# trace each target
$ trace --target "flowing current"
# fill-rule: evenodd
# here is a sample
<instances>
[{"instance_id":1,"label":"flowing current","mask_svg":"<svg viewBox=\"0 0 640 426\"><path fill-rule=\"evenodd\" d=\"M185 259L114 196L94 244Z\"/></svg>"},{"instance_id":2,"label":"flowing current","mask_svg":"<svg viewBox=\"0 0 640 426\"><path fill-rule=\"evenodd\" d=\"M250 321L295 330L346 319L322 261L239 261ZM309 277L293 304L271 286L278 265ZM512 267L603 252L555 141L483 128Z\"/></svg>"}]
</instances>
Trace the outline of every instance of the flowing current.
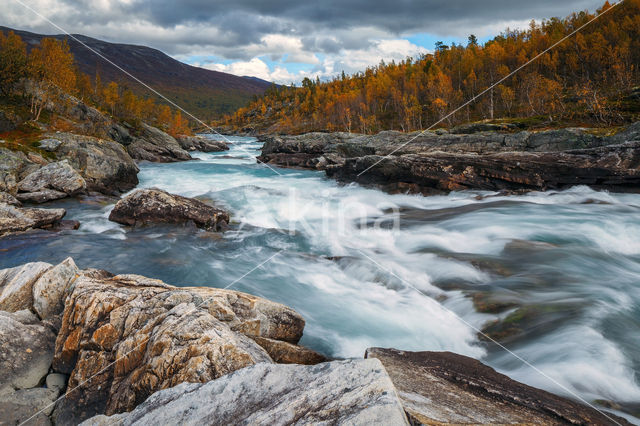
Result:
<instances>
[{"instance_id":1,"label":"flowing current","mask_svg":"<svg viewBox=\"0 0 640 426\"><path fill-rule=\"evenodd\" d=\"M361 357L367 347L376 346L412 350L446 350L472 356L525 383L570 396L572 392L588 401L605 400L638 407L640 388L640 195L597 192L581 186L563 192L547 192L505 197L485 192L458 192L443 196L392 195L354 185L341 186L318 172L276 168L278 174L255 161L261 146L254 138L231 137L235 143L228 152L194 155L199 161L168 164L141 164L140 187L157 187L178 194L208 200L232 212L232 223L229 231L219 234L175 226L127 228L106 220L114 202L91 198L51 203L67 209L67 218L81 221L81 229L55 234L36 232L0 239L0 268L37 260L57 262L71 255L81 268L94 267L117 273L138 273L176 285L226 286L243 277L231 288L272 299L297 309L307 321L302 344L334 357ZM542 374L477 334L483 327L509 349L535 366Z\"/></svg>"}]
</instances>

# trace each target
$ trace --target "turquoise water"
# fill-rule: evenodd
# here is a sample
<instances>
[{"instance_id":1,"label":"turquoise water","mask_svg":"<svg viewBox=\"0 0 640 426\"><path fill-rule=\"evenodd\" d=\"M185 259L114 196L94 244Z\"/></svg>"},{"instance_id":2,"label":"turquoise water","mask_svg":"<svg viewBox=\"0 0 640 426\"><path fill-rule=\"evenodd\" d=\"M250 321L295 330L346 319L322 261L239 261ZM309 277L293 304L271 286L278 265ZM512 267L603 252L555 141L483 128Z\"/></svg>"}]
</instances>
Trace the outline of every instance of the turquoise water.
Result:
<instances>
[{"instance_id":1,"label":"turquoise water","mask_svg":"<svg viewBox=\"0 0 640 426\"><path fill-rule=\"evenodd\" d=\"M210 200L232 212L232 228L224 234L213 234L187 227L161 226L131 229L106 220L113 203L92 199L54 203L68 209L68 217L82 222L80 230L56 234L37 232L0 239L0 268L35 260L55 262L72 255L80 267L99 267L118 273L135 273L158 278L175 285L198 285L225 287L264 262L231 288L279 301L298 310L307 320L303 344L335 357L362 356L366 347L379 346L411 350L448 350L476 357L518 380L562 394L627 403L640 403L640 387L637 374L640 369L640 195L600 193L581 186L562 192L533 193L521 196L499 197L492 193L464 192L432 197L391 195L353 185L341 186L319 172L268 168L255 162L261 145L251 138L232 138L238 144L223 153L195 154L199 161L169 164L141 164L140 187L157 187L176 193ZM503 344L546 374L541 374L499 347L478 338L477 329L498 318L521 318ZM498 314L478 313L471 300L476 293L528 308L517 312L514 304Z\"/></svg>"}]
</instances>

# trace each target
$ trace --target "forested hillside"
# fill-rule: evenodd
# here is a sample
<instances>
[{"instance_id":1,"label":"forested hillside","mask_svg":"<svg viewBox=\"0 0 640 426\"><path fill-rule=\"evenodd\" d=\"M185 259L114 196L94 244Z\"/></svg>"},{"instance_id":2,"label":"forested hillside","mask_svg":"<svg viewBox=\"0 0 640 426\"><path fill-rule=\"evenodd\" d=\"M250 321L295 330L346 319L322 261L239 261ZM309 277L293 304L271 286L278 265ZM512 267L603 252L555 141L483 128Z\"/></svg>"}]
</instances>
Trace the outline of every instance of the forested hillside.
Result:
<instances>
[{"instance_id":1,"label":"forested hillside","mask_svg":"<svg viewBox=\"0 0 640 426\"><path fill-rule=\"evenodd\" d=\"M258 79L238 76L191 66L180 62L155 49L143 46L110 43L81 35L75 35L71 38L65 35L46 36L29 32L0 27L0 32L7 34L11 30L27 44L27 51L39 46L44 38L51 38L67 43L75 61L75 65L79 71L90 76L93 81L98 76L102 83L116 82L119 86L124 87L141 97L150 97L159 103L163 101L137 82L81 44L80 41L110 60L202 119L218 118L225 114L247 105L255 95L262 95L271 83Z\"/></svg>"},{"instance_id":2,"label":"forested hillside","mask_svg":"<svg viewBox=\"0 0 640 426\"><path fill-rule=\"evenodd\" d=\"M538 23L532 22L527 30L507 30L482 46L472 34L466 46L437 44L434 53L396 63L383 63L351 76L344 75L329 82L305 79L301 87L272 88L263 97L225 119L224 124L233 127L273 132L294 133L319 130L373 133L388 129L414 131L426 128L466 101L472 98L594 17L593 13L579 12L562 19L554 18ZM552 125L565 123L610 126L638 119L640 48L640 0L626 0L571 38L445 121L441 125L450 126L464 122L505 118L528 118L524 122ZM605 3L598 13L612 7Z\"/></svg>"},{"instance_id":3,"label":"forested hillside","mask_svg":"<svg viewBox=\"0 0 640 426\"><path fill-rule=\"evenodd\" d=\"M77 66L74 57L66 40L61 41L54 38L43 38L38 45L28 49L24 39L10 30L6 35L0 30L0 111L5 115L19 115L22 120L29 118L38 121L48 105L64 103L67 96L72 95L89 105L97 107L117 119L135 124L142 120L156 125L174 135L189 133L189 124L179 111L173 111L168 105L158 104L151 98L138 96L129 88L119 86L116 82L103 83L99 75L91 76L82 72ZM58 125L64 127L63 119ZM45 117L50 120L56 117Z\"/></svg>"}]
</instances>

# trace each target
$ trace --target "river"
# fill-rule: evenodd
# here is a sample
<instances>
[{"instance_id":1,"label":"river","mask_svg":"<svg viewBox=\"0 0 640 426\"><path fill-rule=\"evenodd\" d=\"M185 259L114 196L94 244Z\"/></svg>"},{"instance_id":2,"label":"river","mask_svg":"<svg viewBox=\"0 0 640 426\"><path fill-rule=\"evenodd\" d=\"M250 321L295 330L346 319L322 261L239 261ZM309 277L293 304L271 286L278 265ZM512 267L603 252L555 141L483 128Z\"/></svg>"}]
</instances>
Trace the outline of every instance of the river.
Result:
<instances>
[{"instance_id":1,"label":"river","mask_svg":"<svg viewBox=\"0 0 640 426\"><path fill-rule=\"evenodd\" d=\"M170 284L227 287L268 298L295 308L307 321L302 344L334 357L362 356L367 347L378 346L412 350L448 350L475 357L517 380L564 395L575 394L588 401L605 400L637 405L640 398L640 195L597 192L584 187L507 197L485 192L457 192L444 196L390 195L377 190L335 183L320 172L265 167L255 162L261 146L254 138L230 137L235 143L229 152L193 154L199 161L165 164L141 163L140 187L158 187L174 193L209 200L233 213L229 231L219 235L187 227L163 226L130 229L106 220L114 203L97 198L49 203L68 210L67 218L81 221L81 229L55 234L39 231L0 239L0 268L37 260L57 262L71 255L80 268L97 267L116 273L135 273L164 280ZM488 322L507 318L506 325L493 329L505 347L535 367L531 367L497 345L477 335ZM474 294L481 311L474 308Z\"/></svg>"}]
</instances>

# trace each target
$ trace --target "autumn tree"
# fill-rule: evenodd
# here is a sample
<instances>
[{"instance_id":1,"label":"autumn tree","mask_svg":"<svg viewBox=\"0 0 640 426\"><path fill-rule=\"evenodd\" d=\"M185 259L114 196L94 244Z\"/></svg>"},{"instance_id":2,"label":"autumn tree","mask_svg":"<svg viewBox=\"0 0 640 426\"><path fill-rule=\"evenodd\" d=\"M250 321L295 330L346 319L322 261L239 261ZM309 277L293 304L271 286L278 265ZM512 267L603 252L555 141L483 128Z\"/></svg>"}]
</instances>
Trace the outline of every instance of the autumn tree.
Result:
<instances>
[{"instance_id":1,"label":"autumn tree","mask_svg":"<svg viewBox=\"0 0 640 426\"><path fill-rule=\"evenodd\" d=\"M38 120L45 105L60 93L75 93L76 75L74 69L74 59L66 41L60 41L50 38L43 38L39 46L33 48L28 58L28 74L31 84L30 90L31 100L31 111L35 120Z\"/></svg>"},{"instance_id":2,"label":"autumn tree","mask_svg":"<svg viewBox=\"0 0 640 426\"><path fill-rule=\"evenodd\" d=\"M13 90L18 82L22 80L26 75L27 69L27 58L26 45L18 35L11 31L6 36L0 30L0 92L5 96L9 95Z\"/></svg>"}]
</instances>

